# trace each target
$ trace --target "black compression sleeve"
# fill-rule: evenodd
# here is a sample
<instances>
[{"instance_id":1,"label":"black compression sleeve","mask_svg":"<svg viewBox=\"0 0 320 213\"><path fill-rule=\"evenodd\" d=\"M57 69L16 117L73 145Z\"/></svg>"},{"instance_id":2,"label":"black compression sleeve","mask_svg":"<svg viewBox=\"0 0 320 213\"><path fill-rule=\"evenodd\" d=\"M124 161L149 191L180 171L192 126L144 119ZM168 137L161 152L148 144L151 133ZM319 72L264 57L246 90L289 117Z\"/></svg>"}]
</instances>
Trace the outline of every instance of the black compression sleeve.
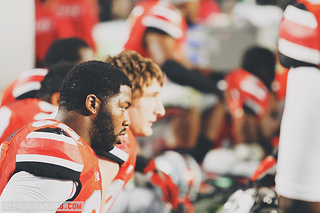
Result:
<instances>
[{"instance_id":1,"label":"black compression sleeve","mask_svg":"<svg viewBox=\"0 0 320 213\"><path fill-rule=\"evenodd\" d=\"M191 154L198 163L202 162L205 156L210 150L214 148L214 141L210 140L206 135L202 134L200 134L198 138L197 142L195 146L191 152Z\"/></svg>"},{"instance_id":2,"label":"black compression sleeve","mask_svg":"<svg viewBox=\"0 0 320 213\"><path fill-rule=\"evenodd\" d=\"M137 172L141 172L142 174L144 170L150 161L151 160L147 158L140 155L137 155L135 170Z\"/></svg>"},{"instance_id":3,"label":"black compression sleeve","mask_svg":"<svg viewBox=\"0 0 320 213\"><path fill-rule=\"evenodd\" d=\"M313 64L301 61L296 60L280 53L279 56L279 60L282 66L287 67L285 68L298 67L303 67L301 66L310 67L314 67L318 68L319 67L315 64Z\"/></svg>"},{"instance_id":4,"label":"black compression sleeve","mask_svg":"<svg viewBox=\"0 0 320 213\"><path fill-rule=\"evenodd\" d=\"M170 35L168 34L162 30L157 28L151 27L147 27L146 31L144 32L146 33L150 32L166 35Z\"/></svg>"},{"instance_id":5,"label":"black compression sleeve","mask_svg":"<svg viewBox=\"0 0 320 213\"><path fill-rule=\"evenodd\" d=\"M189 86L194 88L202 92L208 93L212 93L216 94L220 96L223 92L217 87L217 83L212 80L206 78L200 74L185 67L176 61L172 60L167 60L161 67L162 69L170 80L178 84L185 86Z\"/></svg>"}]
</instances>

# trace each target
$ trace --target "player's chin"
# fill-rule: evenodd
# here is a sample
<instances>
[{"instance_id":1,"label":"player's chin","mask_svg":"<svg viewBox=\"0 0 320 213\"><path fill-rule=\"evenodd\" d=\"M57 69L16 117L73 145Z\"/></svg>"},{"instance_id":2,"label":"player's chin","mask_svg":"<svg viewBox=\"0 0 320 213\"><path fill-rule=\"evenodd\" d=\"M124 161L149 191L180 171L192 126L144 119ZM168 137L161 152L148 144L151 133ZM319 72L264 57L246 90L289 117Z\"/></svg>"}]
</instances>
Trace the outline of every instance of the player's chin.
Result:
<instances>
[{"instance_id":1,"label":"player's chin","mask_svg":"<svg viewBox=\"0 0 320 213\"><path fill-rule=\"evenodd\" d=\"M142 133L141 135L144 137L147 137L152 135L153 131L151 127L147 127L149 128L145 128Z\"/></svg>"}]
</instances>

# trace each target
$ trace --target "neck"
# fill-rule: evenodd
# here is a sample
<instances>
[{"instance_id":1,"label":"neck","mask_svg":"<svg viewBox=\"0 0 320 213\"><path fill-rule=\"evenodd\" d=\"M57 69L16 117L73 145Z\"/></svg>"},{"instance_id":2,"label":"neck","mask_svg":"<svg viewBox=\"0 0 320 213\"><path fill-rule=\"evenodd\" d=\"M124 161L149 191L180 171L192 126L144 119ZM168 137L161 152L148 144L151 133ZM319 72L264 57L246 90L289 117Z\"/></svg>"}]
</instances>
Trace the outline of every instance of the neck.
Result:
<instances>
[{"instance_id":1,"label":"neck","mask_svg":"<svg viewBox=\"0 0 320 213\"><path fill-rule=\"evenodd\" d=\"M88 145L91 145L90 130L90 119L89 117L75 111L67 111L69 110L59 108L59 109L55 118L55 120L56 120L65 124L75 131Z\"/></svg>"}]
</instances>

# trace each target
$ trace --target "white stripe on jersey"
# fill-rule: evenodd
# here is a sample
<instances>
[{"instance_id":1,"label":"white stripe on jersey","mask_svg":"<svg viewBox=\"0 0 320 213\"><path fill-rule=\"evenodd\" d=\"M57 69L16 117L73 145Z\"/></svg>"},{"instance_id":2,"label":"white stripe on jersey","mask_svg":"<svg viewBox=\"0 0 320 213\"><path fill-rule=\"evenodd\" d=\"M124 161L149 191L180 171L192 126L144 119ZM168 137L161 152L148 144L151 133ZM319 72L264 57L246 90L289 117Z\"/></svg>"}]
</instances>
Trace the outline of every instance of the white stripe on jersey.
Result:
<instances>
[{"instance_id":1,"label":"white stripe on jersey","mask_svg":"<svg viewBox=\"0 0 320 213\"><path fill-rule=\"evenodd\" d=\"M39 107L42 111L49 112L53 112L57 110L58 108L58 107L45 101L40 101L38 105L39 105Z\"/></svg>"},{"instance_id":2,"label":"white stripe on jersey","mask_svg":"<svg viewBox=\"0 0 320 213\"><path fill-rule=\"evenodd\" d=\"M13 97L15 97L15 98L27 92L34 90L39 90L41 86L40 82L35 81L31 81L33 82L30 82L23 84L22 85L15 88L14 89L12 93Z\"/></svg>"},{"instance_id":3,"label":"white stripe on jersey","mask_svg":"<svg viewBox=\"0 0 320 213\"><path fill-rule=\"evenodd\" d=\"M164 6L160 5L155 5L151 10L152 15L154 15L158 16L163 17L171 22L175 24L180 25L182 21L182 18L180 14L176 11Z\"/></svg>"},{"instance_id":4,"label":"white stripe on jersey","mask_svg":"<svg viewBox=\"0 0 320 213\"><path fill-rule=\"evenodd\" d=\"M132 9L134 10L132 10L130 15L137 17L141 16L143 14L144 10L145 9L141 6L137 6Z\"/></svg>"},{"instance_id":5,"label":"white stripe on jersey","mask_svg":"<svg viewBox=\"0 0 320 213\"><path fill-rule=\"evenodd\" d=\"M48 115L49 116L45 119L54 119L57 115L58 111L57 110Z\"/></svg>"},{"instance_id":6,"label":"white stripe on jersey","mask_svg":"<svg viewBox=\"0 0 320 213\"><path fill-rule=\"evenodd\" d=\"M304 10L298 8L291 5L290 6L289 4L284 13L284 18L287 20L300 25L314 29L316 29L318 25L317 22L316 17L311 12Z\"/></svg>"},{"instance_id":7,"label":"white stripe on jersey","mask_svg":"<svg viewBox=\"0 0 320 213\"><path fill-rule=\"evenodd\" d=\"M264 110L262 106L260 105L255 101L251 99L247 99L246 101L245 99L245 104L251 109L258 115L260 115L264 113Z\"/></svg>"},{"instance_id":8,"label":"white stripe on jersey","mask_svg":"<svg viewBox=\"0 0 320 213\"><path fill-rule=\"evenodd\" d=\"M313 64L319 64L320 62L320 54L319 50L313 49L303 46L290 42L282 38L280 38L278 43L280 44L278 46L279 52L288 57L292 58L296 60L305 62Z\"/></svg>"},{"instance_id":9,"label":"white stripe on jersey","mask_svg":"<svg viewBox=\"0 0 320 213\"><path fill-rule=\"evenodd\" d=\"M66 143L77 146L76 141L72 138L61 134L57 134L49 132L40 132L34 131L30 133L25 137L29 139L36 138L40 138L44 139L55 140L61 142Z\"/></svg>"},{"instance_id":10,"label":"white stripe on jersey","mask_svg":"<svg viewBox=\"0 0 320 213\"><path fill-rule=\"evenodd\" d=\"M39 120L48 119L52 118L51 113L39 112L41 113L37 113L33 118L33 120L36 120L34 121Z\"/></svg>"},{"instance_id":11,"label":"white stripe on jersey","mask_svg":"<svg viewBox=\"0 0 320 213\"><path fill-rule=\"evenodd\" d=\"M320 0L309 0L310 3L315 4L320 4Z\"/></svg>"},{"instance_id":12,"label":"white stripe on jersey","mask_svg":"<svg viewBox=\"0 0 320 213\"><path fill-rule=\"evenodd\" d=\"M10 118L12 113L10 109L7 107L3 106L0 110L0 116L1 120L0 125L0 137L1 137L8 126L10 122ZM0 143L2 142L1 140Z\"/></svg>"},{"instance_id":13,"label":"white stripe on jersey","mask_svg":"<svg viewBox=\"0 0 320 213\"><path fill-rule=\"evenodd\" d=\"M33 120L38 121L38 120L49 119L53 119L55 116L50 115L53 113L56 115L58 108L58 107L54 105L44 101L42 101L38 103L38 105L42 112L36 114L33 118Z\"/></svg>"},{"instance_id":14,"label":"white stripe on jersey","mask_svg":"<svg viewBox=\"0 0 320 213\"><path fill-rule=\"evenodd\" d=\"M38 128L36 127L40 127L48 125L52 125L58 123L56 121L46 120L42 120L40 121L34 122L33 121L32 126Z\"/></svg>"},{"instance_id":15,"label":"white stripe on jersey","mask_svg":"<svg viewBox=\"0 0 320 213\"><path fill-rule=\"evenodd\" d=\"M16 162L37 162L46 163L59 166L70 169L77 172L82 172L84 166L83 164L79 164L68 160L56 157L44 155L30 154L17 154L16 157Z\"/></svg>"},{"instance_id":16,"label":"white stripe on jersey","mask_svg":"<svg viewBox=\"0 0 320 213\"><path fill-rule=\"evenodd\" d=\"M61 123L56 122L58 121L46 120L40 120L42 121L37 121L32 123L32 126L35 127L42 127L42 126L58 124L57 127L62 129L68 133L75 141L78 141L80 138L80 136L66 125Z\"/></svg>"},{"instance_id":17,"label":"white stripe on jersey","mask_svg":"<svg viewBox=\"0 0 320 213\"><path fill-rule=\"evenodd\" d=\"M34 69L33 69L25 71L18 76L18 79L22 79L34 76L45 76L48 72L48 70L43 68L36 68Z\"/></svg>"},{"instance_id":18,"label":"white stripe on jersey","mask_svg":"<svg viewBox=\"0 0 320 213\"><path fill-rule=\"evenodd\" d=\"M78 141L80 138L80 136L66 125L61 123L59 123L58 126L60 128L67 132L75 141Z\"/></svg>"},{"instance_id":19,"label":"white stripe on jersey","mask_svg":"<svg viewBox=\"0 0 320 213\"><path fill-rule=\"evenodd\" d=\"M241 90L242 90L254 96L258 99L260 100L264 100L266 97L268 93L267 93L266 89L261 88L257 83L259 82L257 78L253 76L247 76L242 82L241 80L239 87L240 85Z\"/></svg>"},{"instance_id":20,"label":"white stripe on jersey","mask_svg":"<svg viewBox=\"0 0 320 213\"><path fill-rule=\"evenodd\" d=\"M183 35L183 33L181 29L175 25L167 21L151 16L147 16L143 18L142 23L144 25L147 27L153 27L161 30L165 32L174 38L177 39L181 38Z\"/></svg>"},{"instance_id":21,"label":"white stripe on jersey","mask_svg":"<svg viewBox=\"0 0 320 213\"><path fill-rule=\"evenodd\" d=\"M4 143L1 143L0 146L0 159L1 157L1 150Z\"/></svg>"},{"instance_id":22,"label":"white stripe on jersey","mask_svg":"<svg viewBox=\"0 0 320 213\"><path fill-rule=\"evenodd\" d=\"M124 161L127 161L129 156L130 155L126 152L116 147L113 148L113 149L109 151L110 153Z\"/></svg>"}]
</instances>

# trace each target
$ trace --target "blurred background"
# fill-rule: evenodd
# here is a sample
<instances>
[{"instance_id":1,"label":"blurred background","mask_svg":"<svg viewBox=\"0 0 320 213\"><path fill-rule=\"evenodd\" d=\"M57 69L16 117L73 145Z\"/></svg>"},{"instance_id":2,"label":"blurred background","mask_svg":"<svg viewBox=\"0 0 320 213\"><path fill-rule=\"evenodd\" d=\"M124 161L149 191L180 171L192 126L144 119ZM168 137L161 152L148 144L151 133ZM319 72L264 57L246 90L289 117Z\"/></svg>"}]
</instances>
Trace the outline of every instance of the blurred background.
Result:
<instances>
[{"instance_id":1,"label":"blurred background","mask_svg":"<svg viewBox=\"0 0 320 213\"><path fill-rule=\"evenodd\" d=\"M40 66L40 62L51 42L59 38L79 36L96 49L97 58L101 58L108 54L114 55L120 51L127 35L126 20L134 5L139 0L17 0L0 0L0 44L1 48L0 55L0 89L2 89L20 73L25 70ZM288 0L233 0L201 0L201 5L197 21L194 25L190 26L185 55L194 63L212 70L225 72L239 65L244 49L253 44L258 44L275 51L277 43L277 32L283 9L287 5ZM77 24L71 22L79 22Z\"/></svg>"}]
</instances>

